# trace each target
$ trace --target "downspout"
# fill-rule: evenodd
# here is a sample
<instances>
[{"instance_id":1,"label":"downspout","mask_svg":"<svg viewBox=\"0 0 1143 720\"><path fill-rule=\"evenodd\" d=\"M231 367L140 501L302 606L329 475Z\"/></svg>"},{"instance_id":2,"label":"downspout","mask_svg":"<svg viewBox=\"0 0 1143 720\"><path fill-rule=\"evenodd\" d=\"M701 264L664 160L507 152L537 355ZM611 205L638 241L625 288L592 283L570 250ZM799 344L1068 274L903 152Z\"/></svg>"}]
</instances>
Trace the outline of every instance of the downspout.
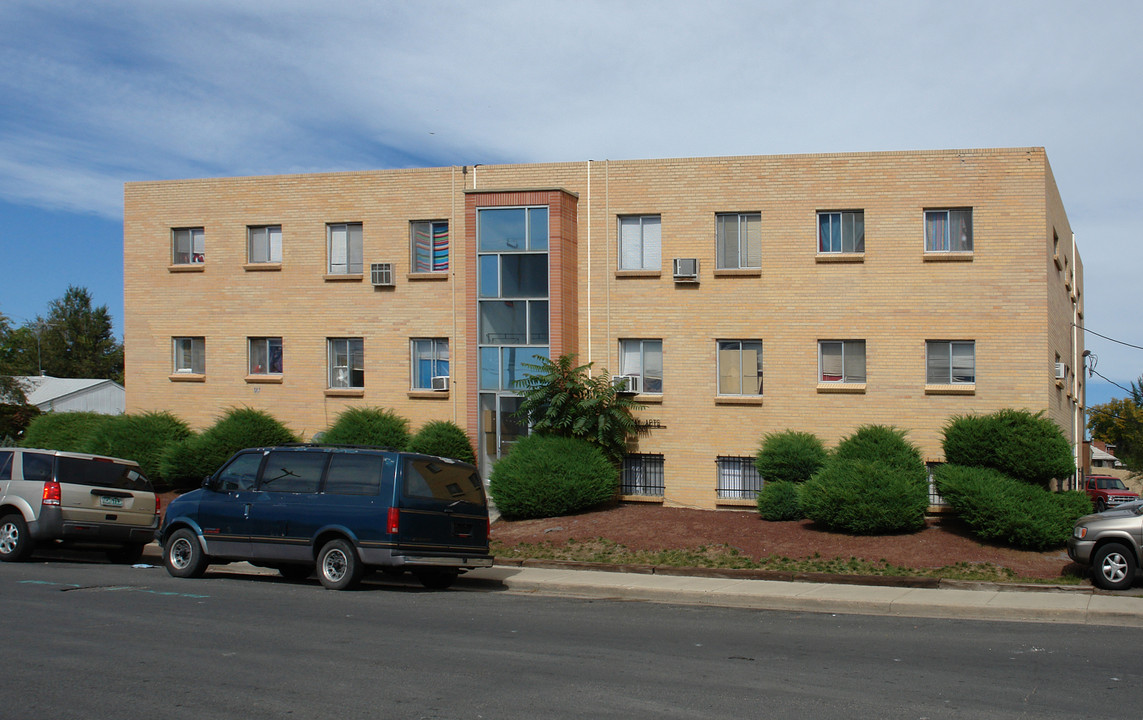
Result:
<instances>
[{"instance_id":1,"label":"downspout","mask_svg":"<svg viewBox=\"0 0 1143 720\"><path fill-rule=\"evenodd\" d=\"M591 312L592 290L592 219L591 204L592 200L591 185L591 160L587 160L587 294L586 309L587 331L587 361L589 365L592 361L592 316Z\"/></svg>"},{"instance_id":2,"label":"downspout","mask_svg":"<svg viewBox=\"0 0 1143 720\"><path fill-rule=\"evenodd\" d=\"M457 284L455 264L456 243L450 237L450 246L449 251L454 256L450 258L449 267L452 276L450 281L452 314L452 332L451 336L454 340L458 337L457 332L457 323L456 302ZM459 424L458 417L458 409L461 399L461 393L453 391L456 384L455 379L456 373L453 366L450 351L450 390L453 394L452 401L452 419L455 424ZM456 194L455 187L456 169L454 165L450 171L451 191L449 226L451 233L455 232L456 225L455 220L455 206Z\"/></svg>"},{"instance_id":3,"label":"downspout","mask_svg":"<svg viewBox=\"0 0 1143 720\"><path fill-rule=\"evenodd\" d=\"M1073 368L1079 367L1082 374L1085 360L1082 355L1077 358L1079 352L1080 335L1078 311L1078 277L1071 279L1071 293L1075 294L1076 298L1072 299L1072 346L1073 352L1072 397L1075 402L1072 413L1073 422L1074 455L1076 466L1076 472L1073 476L1071 489L1077 489L1082 486L1083 462L1082 452L1083 444L1083 436L1086 430L1081 421L1086 405L1086 398L1079 398L1079 376ZM1071 232L1071 259L1069 272L1074 272L1077 266L1075 233Z\"/></svg>"}]
</instances>

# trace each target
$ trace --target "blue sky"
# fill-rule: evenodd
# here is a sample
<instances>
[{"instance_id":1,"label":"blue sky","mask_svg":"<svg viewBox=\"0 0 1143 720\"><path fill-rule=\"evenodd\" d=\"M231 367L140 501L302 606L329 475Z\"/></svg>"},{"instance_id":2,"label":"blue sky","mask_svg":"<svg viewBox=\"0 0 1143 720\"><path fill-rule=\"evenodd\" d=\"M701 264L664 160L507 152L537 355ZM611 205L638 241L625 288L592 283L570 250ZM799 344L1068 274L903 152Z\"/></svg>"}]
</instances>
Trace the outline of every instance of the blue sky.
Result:
<instances>
[{"instance_id":1,"label":"blue sky","mask_svg":"<svg viewBox=\"0 0 1143 720\"><path fill-rule=\"evenodd\" d=\"M1143 255L1137 227L1143 183L1143 136L1140 132L1143 4L1131 2L1006 1L730 2L633 1L629 2L355 2L176 0L162 2L5 0L0 13L0 256L8 272L0 289L0 311L19 324L40 314L72 284L86 286L122 327L122 190L126 181L421 166L761 154L1028 146L1045 146L1085 263L1087 326L1127 345L1088 335L1087 347L1099 358L1096 371L1122 386L1143 374L1143 336L1138 287ZM1089 385L1089 404L1124 393L1096 376Z\"/></svg>"}]
</instances>

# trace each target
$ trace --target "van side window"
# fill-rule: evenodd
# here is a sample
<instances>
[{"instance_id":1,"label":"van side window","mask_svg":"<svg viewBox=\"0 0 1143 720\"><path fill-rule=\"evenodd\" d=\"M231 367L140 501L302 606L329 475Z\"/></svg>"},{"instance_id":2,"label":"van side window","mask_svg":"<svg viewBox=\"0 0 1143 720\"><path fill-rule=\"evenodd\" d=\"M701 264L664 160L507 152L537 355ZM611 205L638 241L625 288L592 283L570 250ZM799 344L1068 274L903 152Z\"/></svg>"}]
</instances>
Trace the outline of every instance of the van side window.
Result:
<instances>
[{"instance_id":1,"label":"van side window","mask_svg":"<svg viewBox=\"0 0 1143 720\"><path fill-rule=\"evenodd\" d=\"M23 479L26 481L47 481L52 479L53 456L37 453L30 453L26 452L22 454L23 468Z\"/></svg>"},{"instance_id":2,"label":"van side window","mask_svg":"<svg viewBox=\"0 0 1143 720\"><path fill-rule=\"evenodd\" d=\"M254 486L258 470L262 460L262 453L253 452L239 455L219 473L219 489L224 492L251 490Z\"/></svg>"},{"instance_id":3,"label":"van side window","mask_svg":"<svg viewBox=\"0 0 1143 720\"><path fill-rule=\"evenodd\" d=\"M411 459L406 462L404 485L404 491L407 496L429 498L441 500L460 501L480 504L484 504L483 486L478 475L469 468L430 460Z\"/></svg>"},{"instance_id":4,"label":"van side window","mask_svg":"<svg viewBox=\"0 0 1143 720\"><path fill-rule=\"evenodd\" d=\"M0 451L0 480L11 480L12 459L13 453L10 451Z\"/></svg>"},{"instance_id":5,"label":"van side window","mask_svg":"<svg viewBox=\"0 0 1143 720\"><path fill-rule=\"evenodd\" d=\"M295 451L276 451L268 453L258 489L270 492L293 493L316 493L328 458L329 453L321 452Z\"/></svg>"},{"instance_id":6,"label":"van side window","mask_svg":"<svg viewBox=\"0 0 1143 720\"><path fill-rule=\"evenodd\" d=\"M378 454L334 453L331 459L323 491L328 494L353 495L377 495L380 491L384 456Z\"/></svg>"}]
</instances>

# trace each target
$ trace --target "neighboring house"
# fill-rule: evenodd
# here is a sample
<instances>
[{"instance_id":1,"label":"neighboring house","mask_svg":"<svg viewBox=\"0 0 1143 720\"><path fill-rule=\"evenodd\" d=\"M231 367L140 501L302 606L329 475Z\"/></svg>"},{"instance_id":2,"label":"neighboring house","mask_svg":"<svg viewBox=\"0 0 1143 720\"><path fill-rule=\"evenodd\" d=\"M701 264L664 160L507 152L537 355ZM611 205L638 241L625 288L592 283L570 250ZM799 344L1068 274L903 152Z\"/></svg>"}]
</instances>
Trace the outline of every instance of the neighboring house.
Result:
<instances>
[{"instance_id":1,"label":"neighboring house","mask_svg":"<svg viewBox=\"0 0 1143 720\"><path fill-rule=\"evenodd\" d=\"M126 402L126 395L124 387L113 381L104 379L88 379L58 378L47 376L24 376L18 378L24 388L28 404L36 406L43 412L57 412L86 411L107 414L121 414L125 412Z\"/></svg>"},{"instance_id":2,"label":"neighboring house","mask_svg":"<svg viewBox=\"0 0 1143 720\"><path fill-rule=\"evenodd\" d=\"M418 427L429 420L454 420L470 434L484 476L526 430L513 415L521 402L514 386L535 359L571 353L622 381L644 407L622 471L626 499L699 507L748 506L760 482L751 462L763 433L788 429L813 431L831 446L865 423L903 427L928 461L942 461L941 431L950 416L1014 408L1045 412L1063 431L1080 459L1083 428L1083 266L1044 149L1022 148L491 165L126 183L124 224L125 340L129 411L169 410L199 428L212 424L220 408L242 405L264 409L308 437L325 428L347 407L388 407Z\"/></svg>"}]
</instances>

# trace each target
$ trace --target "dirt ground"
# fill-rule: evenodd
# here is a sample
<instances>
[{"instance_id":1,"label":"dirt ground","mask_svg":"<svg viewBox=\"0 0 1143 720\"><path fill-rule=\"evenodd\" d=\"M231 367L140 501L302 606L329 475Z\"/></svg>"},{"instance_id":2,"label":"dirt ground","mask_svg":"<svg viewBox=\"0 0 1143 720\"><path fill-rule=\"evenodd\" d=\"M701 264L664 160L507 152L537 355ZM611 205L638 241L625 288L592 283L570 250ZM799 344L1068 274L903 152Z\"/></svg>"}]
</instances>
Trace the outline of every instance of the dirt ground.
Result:
<instances>
[{"instance_id":1,"label":"dirt ground","mask_svg":"<svg viewBox=\"0 0 1143 720\"><path fill-rule=\"evenodd\" d=\"M818 530L811 521L773 522L763 521L755 511L721 511L666 507L632 503L594 512L549 519L515 521L497 520L492 527L492 539L510 546L525 543L565 544L570 538L580 542L603 538L636 550L671 550L725 544L756 560L770 556L800 559L818 555L822 558L861 559L912 568L938 568L962 562L987 563L1012 570L1022 577L1048 580L1061 577L1066 568L1077 571L1064 549L1045 552L1031 552L984 544L972 538L955 518L933 519L925 530L912 534L888 536L859 537Z\"/></svg>"}]
</instances>

